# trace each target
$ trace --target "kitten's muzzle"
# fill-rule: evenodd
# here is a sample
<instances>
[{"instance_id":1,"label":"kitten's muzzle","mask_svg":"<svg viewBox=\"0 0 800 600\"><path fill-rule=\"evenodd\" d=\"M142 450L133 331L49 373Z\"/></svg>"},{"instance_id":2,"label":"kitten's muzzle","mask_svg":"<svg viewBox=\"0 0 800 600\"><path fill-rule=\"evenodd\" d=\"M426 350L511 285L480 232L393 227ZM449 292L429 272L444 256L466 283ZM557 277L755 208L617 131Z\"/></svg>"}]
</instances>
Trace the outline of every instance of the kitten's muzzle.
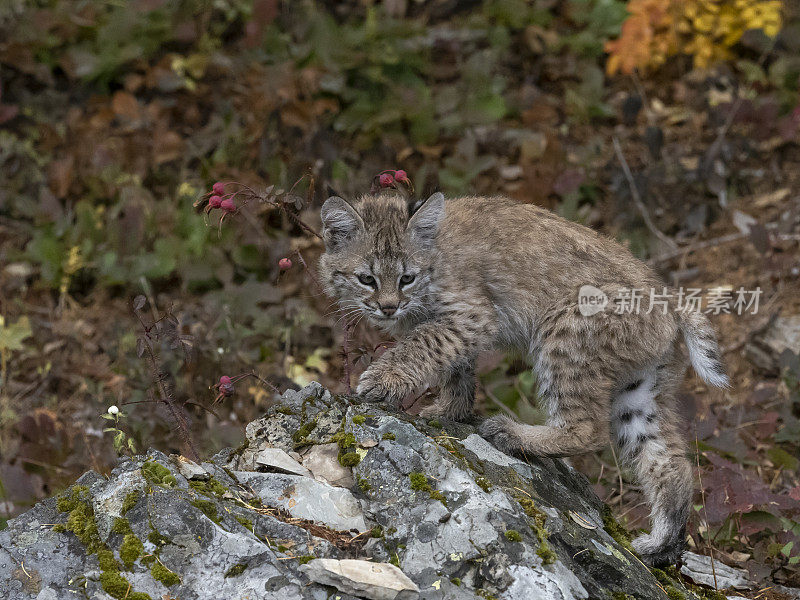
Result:
<instances>
[{"instance_id":1,"label":"kitten's muzzle","mask_svg":"<svg viewBox=\"0 0 800 600\"><path fill-rule=\"evenodd\" d=\"M379 310L384 316L389 317L393 316L398 310L398 305L382 305L378 304Z\"/></svg>"}]
</instances>

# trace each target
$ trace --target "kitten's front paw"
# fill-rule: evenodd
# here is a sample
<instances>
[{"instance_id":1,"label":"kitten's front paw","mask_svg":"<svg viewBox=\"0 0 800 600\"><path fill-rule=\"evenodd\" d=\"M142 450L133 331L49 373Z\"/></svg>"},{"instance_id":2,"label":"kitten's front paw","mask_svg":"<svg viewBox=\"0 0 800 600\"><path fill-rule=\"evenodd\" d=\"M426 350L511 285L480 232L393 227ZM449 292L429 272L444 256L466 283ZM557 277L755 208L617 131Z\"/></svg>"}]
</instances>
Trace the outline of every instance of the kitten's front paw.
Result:
<instances>
[{"instance_id":1,"label":"kitten's front paw","mask_svg":"<svg viewBox=\"0 0 800 600\"><path fill-rule=\"evenodd\" d=\"M521 440L517 432L519 424L510 418L504 415L499 415L487 419L480 425L478 431L480 435L490 442L498 449L507 454L513 454L520 451L522 447Z\"/></svg>"},{"instance_id":2,"label":"kitten's front paw","mask_svg":"<svg viewBox=\"0 0 800 600\"><path fill-rule=\"evenodd\" d=\"M424 418L430 418L441 417L445 416L446 412L445 408L437 402L434 403L421 409L418 416Z\"/></svg>"},{"instance_id":3,"label":"kitten's front paw","mask_svg":"<svg viewBox=\"0 0 800 600\"><path fill-rule=\"evenodd\" d=\"M363 373L359 379L359 383L355 392L367 402L386 402L391 406L396 407L408 391L408 386L402 376L393 370L372 366Z\"/></svg>"},{"instance_id":4,"label":"kitten's front paw","mask_svg":"<svg viewBox=\"0 0 800 600\"><path fill-rule=\"evenodd\" d=\"M434 403L424 408L419 412L419 416L425 418L435 418L439 417L457 422L465 422L469 420L472 414L472 403L444 403L437 399Z\"/></svg>"}]
</instances>

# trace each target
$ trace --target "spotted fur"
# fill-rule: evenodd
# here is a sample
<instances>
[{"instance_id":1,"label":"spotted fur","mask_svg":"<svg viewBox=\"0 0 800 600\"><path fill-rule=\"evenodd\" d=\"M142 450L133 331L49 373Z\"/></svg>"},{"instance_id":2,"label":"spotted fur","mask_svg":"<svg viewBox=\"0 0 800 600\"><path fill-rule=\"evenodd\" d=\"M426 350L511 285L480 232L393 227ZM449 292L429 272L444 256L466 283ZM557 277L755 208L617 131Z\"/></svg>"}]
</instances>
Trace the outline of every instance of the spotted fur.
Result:
<instances>
[{"instance_id":1,"label":"spotted fur","mask_svg":"<svg viewBox=\"0 0 800 600\"><path fill-rule=\"evenodd\" d=\"M675 391L686 368L685 340L694 369L711 385L727 385L713 331L705 316L649 305L649 297L643 298L638 312L614 311L628 289L664 290L655 274L621 246L591 230L531 205L521 205L507 199L472 197L447 199L436 193L414 211L401 196L387 194L360 198L351 203L334 196L321 209L326 252L321 258L320 271L329 293L354 314L365 315L377 326L398 337L400 341L362 374L356 391L367 398L395 403L414 389L427 384L440 385L439 401L425 412L459 420L472 414L475 357L483 350L509 348L529 356L549 417L546 425L528 426L499 415L483 422L480 432L503 451L561 458L604 448L611 440L639 480L652 509L652 531L633 542L643 559L654 566L674 563L682 551L693 486L692 473L675 404ZM608 297L607 309L585 317L578 307L578 292L584 284L594 286Z\"/></svg>"}]
</instances>

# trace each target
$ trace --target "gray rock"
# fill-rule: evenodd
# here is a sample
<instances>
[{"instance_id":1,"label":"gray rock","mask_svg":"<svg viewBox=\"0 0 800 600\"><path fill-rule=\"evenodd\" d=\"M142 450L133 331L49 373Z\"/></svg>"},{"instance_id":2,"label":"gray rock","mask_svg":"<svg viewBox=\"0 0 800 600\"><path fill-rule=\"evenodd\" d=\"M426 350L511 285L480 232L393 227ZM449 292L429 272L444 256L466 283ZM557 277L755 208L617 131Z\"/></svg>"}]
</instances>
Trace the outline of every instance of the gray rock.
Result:
<instances>
[{"instance_id":1,"label":"gray rock","mask_svg":"<svg viewBox=\"0 0 800 600\"><path fill-rule=\"evenodd\" d=\"M486 440L478 435L473 433L463 440L464 447L474 453L480 460L487 460L499 466L510 466L524 464L522 460L508 455L495 448Z\"/></svg>"},{"instance_id":2,"label":"gray rock","mask_svg":"<svg viewBox=\"0 0 800 600\"><path fill-rule=\"evenodd\" d=\"M787 351L796 354L800 353L800 315L792 315L788 316L776 316L768 323L764 329L755 333L745 346L745 355L751 362L765 371L777 374L781 369L781 355Z\"/></svg>"},{"instance_id":3,"label":"gray rock","mask_svg":"<svg viewBox=\"0 0 800 600\"><path fill-rule=\"evenodd\" d=\"M335 530L349 531L354 528L360 532L367 529L361 507L349 490L337 487L302 476L249 472L236 472L235 475L240 483L252 489L264 504L283 509L296 518L305 519L321 523Z\"/></svg>"},{"instance_id":4,"label":"gray rock","mask_svg":"<svg viewBox=\"0 0 800 600\"><path fill-rule=\"evenodd\" d=\"M273 470L285 473L303 476L310 476L311 472L286 452L278 448L264 448L255 455L255 463L260 466L265 467L269 470Z\"/></svg>"},{"instance_id":5,"label":"gray rock","mask_svg":"<svg viewBox=\"0 0 800 600\"><path fill-rule=\"evenodd\" d=\"M0 534L0 598L7 600L58 600L77 597L104 600L126 594L133 599L173 597L183 600L245 599L326 600L333 584L342 600L418 593L425 600L476 600L480 598L567 600L587 598L609 600L626 594L639 600L663 600L662 584L622 545L604 529L604 507L582 476L559 460L523 460L503 454L479 437L470 425L450 423L432 428L424 419L332 395L318 384L283 394L280 404L247 426L247 442L241 448L225 450L198 466L151 450L146 455L122 460L108 478L89 472L59 499L47 499L11 521ZM290 458L298 450L311 473L327 482L303 475L259 472L258 458L266 448L278 448ZM143 552L128 569L122 567L120 526L129 528L142 543ZM151 573L152 555L180 579L160 581ZM369 569L386 562L400 569L371 583ZM698 597L677 579L672 586L688 600ZM400 572L412 582L401 591L390 583ZM341 567L350 558L369 565L356 570ZM339 453L346 457L352 469L339 465Z\"/></svg>"},{"instance_id":6,"label":"gray rock","mask_svg":"<svg viewBox=\"0 0 800 600\"><path fill-rule=\"evenodd\" d=\"M335 486L348 487L354 486L354 482L351 470L341 465L338 460L338 455L339 449L336 443L320 444L312 446L303 459L303 465L310 470L314 478L325 481Z\"/></svg>"},{"instance_id":7,"label":"gray rock","mask_svg":"<svg viewBox=\"0 0 800 600\"><path fill-rule=\"evenodd\" d=\"M344 593L373 600L413 600L419 597L419 588L398 568L391 564L349 559L342 560L330 559L315 559L302 567L303 572L315 583L333 586Z\"/></svg>"},{"instance_id":8,"label":"gray rock","mask_svg":"<svg viewBox=\"0 0 800 600\"><path fill-rule=\"evenodd\" d=\"M701 584L718 589L750 589L754 585L749 581L747 571L731 567L715 559L712 566L712 560L709 556L700 555L686 551L682 557L683 564L680 569L681 573L691 579L694 583Z\"/></svg>"},{"instance_id":9,"label":"gray rock","mask_svg":"<svg viewBox=\"0 0 800 600\"><path fill-rule=\"evenodd\" d=\"M173 455L174 459L174 463L177 467L181 475L188 480L207 480L210 478L210 474L201 466L182 456Z\"/></svg>"},{"instance_id":10,"label":"gray rock","mask_svg":"<svg viewBox=\"0 0 800 600\"><path fill-rule=\"evenodd\" d=\"M773 589L778 592L783 594L794 600L800 600L800 588L791 588L784 586L780 585L776 585Z\"/></svg>"}]
</instances>

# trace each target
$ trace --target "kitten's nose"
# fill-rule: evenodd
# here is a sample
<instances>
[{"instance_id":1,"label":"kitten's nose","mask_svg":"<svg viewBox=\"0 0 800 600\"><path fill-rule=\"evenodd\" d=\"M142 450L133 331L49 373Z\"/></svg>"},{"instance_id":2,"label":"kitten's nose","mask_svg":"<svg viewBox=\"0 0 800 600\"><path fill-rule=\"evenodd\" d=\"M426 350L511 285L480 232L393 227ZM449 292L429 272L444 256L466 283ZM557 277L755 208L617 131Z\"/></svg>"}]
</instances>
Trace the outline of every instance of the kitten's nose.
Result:
<instances>
[{"instance_id":1,"label":"kitten's nose","mask_svg":"<svg viewBox=\"0 0 800 600\"><path fill-rule=\"evenodd\" d=\"M380 309L383 314L387 316L392 316L396 311L398 307L397 305L383 305L379 307L381 308Z\"/></svg>"}]
</instances>

